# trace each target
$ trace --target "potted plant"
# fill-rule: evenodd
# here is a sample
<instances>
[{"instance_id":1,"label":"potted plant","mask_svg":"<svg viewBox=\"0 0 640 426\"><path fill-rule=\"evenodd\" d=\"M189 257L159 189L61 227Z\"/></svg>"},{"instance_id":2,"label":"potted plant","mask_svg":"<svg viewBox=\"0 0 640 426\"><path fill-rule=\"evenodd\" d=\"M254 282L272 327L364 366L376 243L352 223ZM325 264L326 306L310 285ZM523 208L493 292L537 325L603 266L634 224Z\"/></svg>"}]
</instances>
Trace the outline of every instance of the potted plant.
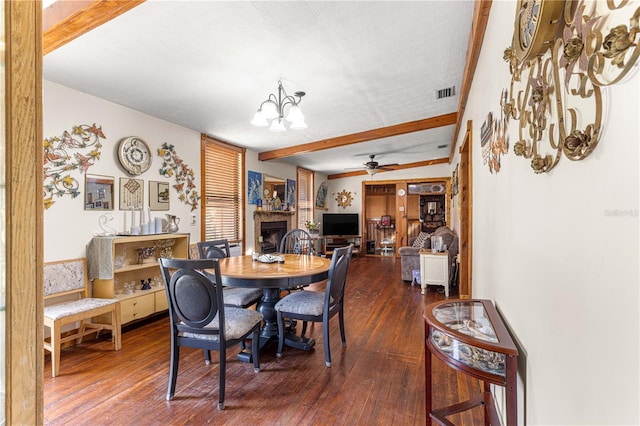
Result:
<instances>
[{"instance_id":1,"label":"potted plant","mask_svg":"<svg viewBox=\"0 0 640 426\"><path fill-rule=\"evenodd\" d=\"M316 222L312 219L311 221L307 221L305 222L305 226L307 230L310 234L318 234L320 229L320 223Z\"/></svg>"}]
</instances>

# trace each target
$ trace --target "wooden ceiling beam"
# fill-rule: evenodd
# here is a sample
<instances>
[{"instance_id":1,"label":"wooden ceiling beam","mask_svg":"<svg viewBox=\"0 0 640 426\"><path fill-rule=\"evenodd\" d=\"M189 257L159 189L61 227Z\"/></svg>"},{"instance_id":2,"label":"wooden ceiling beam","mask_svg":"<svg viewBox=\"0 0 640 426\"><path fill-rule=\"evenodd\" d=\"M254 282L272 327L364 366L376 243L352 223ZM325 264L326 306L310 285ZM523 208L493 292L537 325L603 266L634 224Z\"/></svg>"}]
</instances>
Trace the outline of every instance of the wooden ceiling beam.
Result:
<instances>
[{"instance_id":1,"label":"wooden ceiling beam","mask_svg":"<svg viewBox=\"0 0 640 426\"><path fill-rule=\"evenodd\" d=\"M458 107L458 113L461 120L463 118L470 90L477 66L478 60L482 46L492 4L492 0L476 1L472 21L472 27L470 33L465 68L463 75ZM451 162L455 153L455 149L461 126L458 120L454 130L449 158ZM496 96L496 103L498 100L498 96Z\"/></svg>"},{"instance_id":2,"label":"wooden ceiling beam","mask_svg":"<svg viewBox=\"0 0 640 426\"><path fill-rule=\"evenodd\" d=\"M42 16L43 30L43 56L101 25L117 17L144 2L146 0L129 0L125 1L113 0L68 1L58 0L43 10Z\"/></svg>"},{"instance_id":3,"label":"wooden ceiling beam","mask_svg":"<svg viewBox=\"0 0 640 426\"><path fill-rule=\"evenodd\" d=\"M258 159L262 161L273 160L305 153L320 151L383 138L450 125L457 124L457 112L452 112L447 114L395 125L327 139L264 152L259 154Z\"/></svg>"},{"instance_id":4,"label":"wooden ceiling beam","mask_svg":"<svg viewBox=\"0 0 640 426\"><path fill-rule=\"evenodd\" d=\"M378 170L376 174L379 173L383 173L386 171L398 170L418 167L431 166L431 165L447 163L449 162L449 158L441 158L437 159L417 162L403 164L392 166L385 166L385 168L390 170ZM336 174L328 175L327 179L334 179L364 175L368 174L366 170L360 170L358 171L348 172Z\"/></svg>"}]
</instances>

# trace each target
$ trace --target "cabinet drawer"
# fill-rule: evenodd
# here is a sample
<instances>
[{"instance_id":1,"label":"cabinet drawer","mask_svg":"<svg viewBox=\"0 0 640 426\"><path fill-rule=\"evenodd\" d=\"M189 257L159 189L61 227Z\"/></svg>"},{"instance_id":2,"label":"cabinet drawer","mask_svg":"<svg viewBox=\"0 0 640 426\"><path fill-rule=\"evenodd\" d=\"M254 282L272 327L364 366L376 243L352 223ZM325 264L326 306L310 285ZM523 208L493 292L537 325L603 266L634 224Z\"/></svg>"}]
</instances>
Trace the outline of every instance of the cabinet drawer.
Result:
<instances>
[{"instance_id":1,"label":"cabinet drawer","mask_svg":"<svg viewBox=\"0 0 640 426\"><path fill-rule=\"evenodd\" d=\"M122 323L125 323L151 315L155 312L155 299L154 294L141 295L141 296L128 299L121 301L121 311Z\"/></svg>"},{"instance_id":2,"label":"cabinet drawer","mask_svg":"<svg viewBox=\"0 0 640 426\"><path fill-rule=\"evenodd\" d=\"M160 312L168 309L168 303L165 291L163 290L155 293L155 312Z\"/></svg>"}]
</instances>

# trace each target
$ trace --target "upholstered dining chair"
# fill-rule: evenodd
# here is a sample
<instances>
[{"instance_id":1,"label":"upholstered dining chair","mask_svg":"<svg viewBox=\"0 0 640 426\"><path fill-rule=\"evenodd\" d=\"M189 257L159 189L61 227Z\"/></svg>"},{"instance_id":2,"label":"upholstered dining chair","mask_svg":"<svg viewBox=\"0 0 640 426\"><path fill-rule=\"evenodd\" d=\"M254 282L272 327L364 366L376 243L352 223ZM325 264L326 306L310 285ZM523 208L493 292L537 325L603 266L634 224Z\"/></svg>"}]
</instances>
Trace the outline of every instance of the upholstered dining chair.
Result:
<instances>
[{"instance_id":1,"label":"upholstered dining chair","mask_svg":"<svg viewBox=\"0 0 640 426\"><path fill-rule=\"evenodd\" d=\"M282 357L285 331L284 322L285 318L290 320L295 319L303 321L302 336L305 334L307 322L322 322L325 358L326 367L331 367L329 331L329 319L338 314L342 344L346 347L346 341L343 310L344 292L348 269L353 249L353 243L348 246L335 249L333 253L326 286L324 292L312 291L302 291L289 294L276 303L275 307L279 331L277 357Z\"/></svg>"},{"instance_id":2,"label":"upholstered dining chair","mask_svg":"<svg viewBox=\"0 0 640 426\"><path fill-rule=\"evenodd\" d=\"M256 304L261 300L263 293L262 289L251 288L229 287L225 286L223 295L224 297L224 303L228 306L233 306L245 308ZM201 259L212 258L221 258L230 257L230 247L227 239L220 239L201 242L197 242L198 252Z\"/></svg>"},{"instance_id":3,"label":"upholstered dining chair","mask_svg":"<svg viewBox=\"0 0 640 426\"><path fill-rule=\"evenodd\" d=\"M192 260L159 258L159 264L165 284L168 301L171 336L171 348L170 367L167 400L174 399L180 355L180 346L202 349L208 354L210 350L217 350L219 354L219 396L218 409L224 409L226 370L226 351L228 347L242 342L251 335L254 371L259 373L259 332L263 315L255 310L224 306L223 295L218 259L210 259ZM204 274L205 270L213 271L213 278Z\"/></svg>"},{"instance_id":4,"label":"upholstered dining chair","mask_svg":"<svg viewBox=\"0 0 640 426\"><path fill-rule=\"evenodd\" d=\"M302 229L297 228L287 231L281 240L279 250L280 253L297 254L313 254L312 249L313 247L310 234Z\"/></svg>"}]
</instances>

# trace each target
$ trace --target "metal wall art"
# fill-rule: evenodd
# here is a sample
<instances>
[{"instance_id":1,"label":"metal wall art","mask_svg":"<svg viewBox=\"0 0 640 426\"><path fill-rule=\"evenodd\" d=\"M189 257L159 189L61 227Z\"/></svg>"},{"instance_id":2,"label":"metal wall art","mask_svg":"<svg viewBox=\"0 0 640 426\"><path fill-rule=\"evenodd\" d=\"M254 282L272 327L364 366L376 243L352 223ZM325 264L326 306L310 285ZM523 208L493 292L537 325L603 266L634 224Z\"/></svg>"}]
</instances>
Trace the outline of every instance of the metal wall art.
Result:
<instances>
[{"instance_id":1,"label":"metal wall art","mask_svg":"<svg viewBox=\"0 0 640 426\"><path fill-rule=\"evenodd\" d=\"M535 174L549 172L557 165L562 155L575 161L588 157L597 146L603 129L602 94L604 87L620 82L629 75L640 54L640 8L635 1L565 1L519 0L516 12L515 28L512 46L505 50L504 58L509 64L512 77L509 97L502 106L504 116L518 121L518 139L514 146L515 155L528 159Z\"/></svg>"},{"instance_id":2,"label":"metal wall art","mask_svg":"<svg viewBox=\"0 0 640 426\"><path fill-rule=\"evenodd\" d=\"M353 199L351 192L344 190L340 191L342 192L337 193L335 199L337 202L338 206L343 208L344 210L347 207L351 206Z\"/></svg>"},{"instance_id":3,"label":"metal wall art","mask_svg":"<svg viewBox=\"0 0 640 426\"><path fill-rule=\"evenodd\" d=\"M456 164L456 166L452 173L451 184L451 198L454 198L459 192L459 164Z\"/></svg>"},{"instance_id":4,"label":"metal wall art","mask_svg":"<svg viewBox=\"0 0 640 426\"><path fill-rule=\"evenodd\" d=\"M72 170L79 170L81 174L86 172L100 158L102 145L100 140L105 138L101 128L94 123L93 125L80 125L74 126L71 132L64 131L61 137L56 136L44 139L44 205L47 210L56 202L52 198L70 195L73 199L80 194L78 180L69 173Z\"/></svg>"},{"instance_id":5,"label":"metal wall art","mask_svg":"<svg viewBox=\"0 0 640 426\"><path fill-rule=\"evenodd\" d=\"M506 89L502 91L500 102L501 109L499 117L494 117L492 113L489 113L481 129L481 144L483 163L487 164L491 173L497 173L500 171L502 155L508 154L509 141L508 128L509 117L505 115L503 109L505 104L508 100L508 93Z\"/></svg>"},{"instance_id":6,"label":"metal wall art","mask_svg":"<svg viewBox=\"0 0 640 426\"><path fill-rule=\"evenodd\" d=\"M176 153L172 144L164 143L158 151L158 155L163 158L163 163L159 173L166 177L175 177L176 182L173 186L178 193L178 199L182 202L191 206L191 211L197 209L199 200L201 198L194 182L195 178L195 173Z\"/></svg>"}]
</instances>

